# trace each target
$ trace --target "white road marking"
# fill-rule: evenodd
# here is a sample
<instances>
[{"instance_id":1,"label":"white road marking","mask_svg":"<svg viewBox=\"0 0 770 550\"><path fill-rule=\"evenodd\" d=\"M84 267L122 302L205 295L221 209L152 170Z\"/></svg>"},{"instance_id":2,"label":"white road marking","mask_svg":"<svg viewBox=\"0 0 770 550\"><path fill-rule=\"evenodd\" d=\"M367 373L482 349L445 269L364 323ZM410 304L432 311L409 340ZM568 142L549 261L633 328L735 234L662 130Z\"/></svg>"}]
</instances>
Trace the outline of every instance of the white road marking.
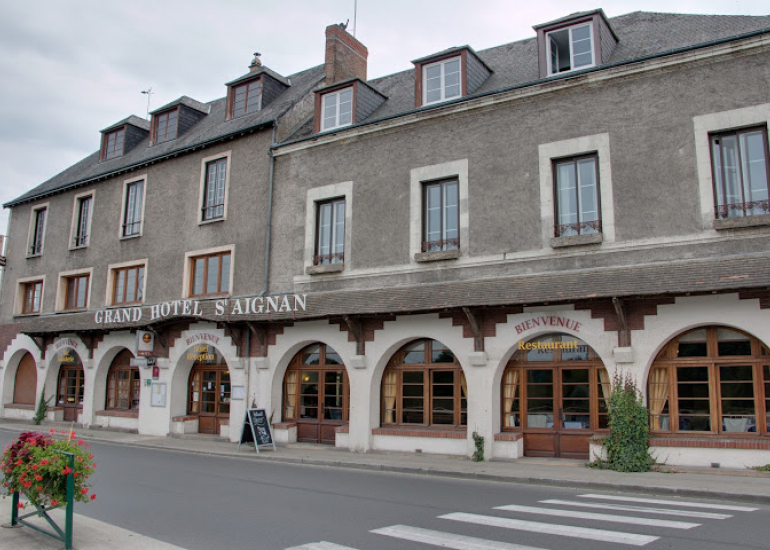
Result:
<instances>
[{"instance_id":1,"label":"white road marking","mask_svg":"<svg viewBox=\"0 0 770 550\"><path fill-rule=\"evenodd\" d=\"M516 544L483 539L408 526L402 525L395 525L388 527L372 530L373 533L396 538L457 550L543 550L538 548Z\"/></svg>"},{"instance_id":2,"label":"white road marking","mask_svg":"<svg viewBox=\"0 0 770 550\"><path fill-rule=\"evenodd\" d=\"M570 537L599 541L625 544L637 546L643 546L659 539L660 537L572 526L552 524L473 514L463 513L451 513L438 517L445 519L488 526L505 528L537 533Z\"/></svg>"},{"instance_id":3,"label":"white road marking","mask_svg":"<svg viewBox=\"0 0 770 550\"><path fill-rule=\"evenodd\" d=\"M496 506L495 509L515 512L537 514L548 516L573 518L607 522L622 523L647 526L660 527L676 529L689 529L700 526L702 524L696 523L649 518L622 516L618 516L610 514L606 514L549 508L545 508L515 505Z\"/></svg>"},{"instance_id":4,"label":"white road marking","mask_svg":"<svg viewBox=\"0 0 770 550\"><path fill-rule=\"evenodd\" d=\"M622 505L613 503L607 504L571 501L555 499L539 501L545 504L556 504L560 505L582 507L596 509L605 509L658 514L685 517L690 517L704 519L714 519L719 520L731 518L734 515L708 512L703 512L680 510L672 510L660 508L651 508L639 506Z\"/></svg>"},{"instance_id":5,"label":"white road marking","mask_svg":"<svg viewBox=\"0 0 770 550\"><path fill-rule=\"evenodd\" d=\"M708 509L721 509L725 510L750 512L757 511L758 508L731 505L715 504L710 504L695 502L673 501L658 499L653 499L629 497L609 495L586 494L578 496L581 498L600 499L605 500L635 502L649 504L662 504L664 505Z\"/></svg>"},{"instance_id":6,"label":"white road marking","mask_svg":"<svg viewBox=\"0 0 770 550\"><path fill-rule=\"evenodd\" d=\"M322 542L310 543L285 549L286 550L357 550L357 549L328 542L324 541L320 541Z\"/></svg>"}]
</instances>

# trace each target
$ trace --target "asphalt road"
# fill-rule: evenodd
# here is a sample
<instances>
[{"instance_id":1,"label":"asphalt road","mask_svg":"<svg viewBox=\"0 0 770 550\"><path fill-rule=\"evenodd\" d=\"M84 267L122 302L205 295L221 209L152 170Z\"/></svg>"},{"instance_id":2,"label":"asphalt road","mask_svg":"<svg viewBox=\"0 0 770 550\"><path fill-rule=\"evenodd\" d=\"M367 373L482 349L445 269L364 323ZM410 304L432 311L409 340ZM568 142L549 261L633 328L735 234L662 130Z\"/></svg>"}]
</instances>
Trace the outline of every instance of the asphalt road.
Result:
<instances>
[{"instance_id":1,"label":"asphalt road","mask_svg":"<svg viewBox=\"0 0 770 550\"><path fill-rule=\"evenodd\" d=\"M766 550L770 545L770 508L748 504L737 510L735 504L663 497L601 493L575 489L564 489L275 463L195 455L94 442L92 449L98 466L92 480L97 499L92 503L76 505L75 512L191 550L280 550L299 547L303 550L424 550L436 546L461 550L526 550L530 548L568 550L594 550L641 547L651 550ZM4 448L15 434L0 430L0 443ZM654 503L639 501L644 498L660 500Z\"/></svg>"}]
</instances>

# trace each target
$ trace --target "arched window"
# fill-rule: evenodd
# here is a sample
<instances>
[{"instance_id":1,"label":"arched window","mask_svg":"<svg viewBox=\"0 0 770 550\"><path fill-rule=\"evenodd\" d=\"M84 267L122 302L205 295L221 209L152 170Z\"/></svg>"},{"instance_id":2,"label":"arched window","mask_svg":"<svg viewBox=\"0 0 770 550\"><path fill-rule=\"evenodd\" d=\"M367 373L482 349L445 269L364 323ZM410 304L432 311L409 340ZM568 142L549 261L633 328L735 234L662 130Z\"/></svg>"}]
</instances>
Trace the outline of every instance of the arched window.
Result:
<instances>
[{"instance_id":1,"label":"arched window","mask_svg":"<svg viewBox=\"0 0 770 550\"><path fill-rule=\"evenodd\" d=\"M134 356L129 350L124 349L115 357L111 365L108 373L107 390L106 409L111 410L136 410L139 408L140 396L140 389L141 381L138 367L130 367L130 361Z\"/></svg>"},{"instance_id":2,"label":"arched window","mask_svg":"<svg viewBox=\"0 0 770 550\"><path fill-rule=\"evenodd\" d=\"M723 327L706 327L686 332L666 344L657 357L648 375L648 403L650 414L651 432L676 432L705 434L756 435L768 433L770 402L770 354L767 347L758 340L742 332Z\"/></svg>"},{"instance_id":3,"label":"arched window","mask_svg":"<svg viewBox=\"0 0 770 550\"><path fill-rule=\"evenodd\" d=\"M467 426L467 384L461 368L453 353L443 344L434 340L423 339L409 343L393 355L384 373L382 381L381 422L383 426L393 425L424 426L443 428L459 428Z\"/></svg>"},{"instance_id":4,"label":"arched window","mask_svg":"<svg viewBox=\"0 0 770 550\"><path fill-rule=\"evenodd\" d=\"M13 403L20 404L34 405L36 396L36 386L37 382L36 363L31 354L25 353L19 364L15 378L14 389Z\"/></svg>"}]
</instances>

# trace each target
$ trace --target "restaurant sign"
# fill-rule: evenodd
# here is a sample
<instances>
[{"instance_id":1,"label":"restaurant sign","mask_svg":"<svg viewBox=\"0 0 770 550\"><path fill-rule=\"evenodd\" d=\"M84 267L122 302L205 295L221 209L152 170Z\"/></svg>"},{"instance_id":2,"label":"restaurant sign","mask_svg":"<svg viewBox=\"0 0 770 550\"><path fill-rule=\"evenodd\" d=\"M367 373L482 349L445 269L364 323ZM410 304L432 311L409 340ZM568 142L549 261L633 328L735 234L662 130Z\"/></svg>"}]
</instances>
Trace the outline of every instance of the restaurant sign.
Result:
<instances>
[{"instance_id":1,"label":"restaurant sign","mask_svg":"<svg viewBox=\"0 0 770 550\"><path fill-rule=\"evenodd\" d=\"M211 308L211 301L204 302L196 300L175 300L151 305L99 310L95 312L94 321L98 324L114 324L139 323L144 319L151 322L174 316L201 317L204 313L219 317L225 316L229 318L243 316L276 313L290 313L300 311L306 311L307 295L303 294L245 298L221 299L213 301L213 311L204 311Z\"/></svg>"}]
</instances>

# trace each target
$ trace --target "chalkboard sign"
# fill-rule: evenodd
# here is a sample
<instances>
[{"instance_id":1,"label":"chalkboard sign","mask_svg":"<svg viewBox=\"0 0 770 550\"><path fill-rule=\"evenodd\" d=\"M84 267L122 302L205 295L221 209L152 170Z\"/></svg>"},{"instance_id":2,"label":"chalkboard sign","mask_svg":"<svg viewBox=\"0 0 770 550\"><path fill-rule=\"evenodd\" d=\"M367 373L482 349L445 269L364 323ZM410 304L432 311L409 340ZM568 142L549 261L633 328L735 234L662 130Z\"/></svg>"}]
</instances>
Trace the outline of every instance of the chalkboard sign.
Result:
<instances>
[{"instance_id":1,"label":"chalkboard sign","mask_svg":"<svg viewBox=\"0 0 770 550\"><path fill-rule=\"evenodd\" d=\"M248 443L254 443L256 451L259 453L259 446L272 446L275 451L275 444L272 437L270 423L265 409L253 408L255 409L247 409L243 422L238 449L239 450L241 444Z\"/></svg>"}]
</instances>

